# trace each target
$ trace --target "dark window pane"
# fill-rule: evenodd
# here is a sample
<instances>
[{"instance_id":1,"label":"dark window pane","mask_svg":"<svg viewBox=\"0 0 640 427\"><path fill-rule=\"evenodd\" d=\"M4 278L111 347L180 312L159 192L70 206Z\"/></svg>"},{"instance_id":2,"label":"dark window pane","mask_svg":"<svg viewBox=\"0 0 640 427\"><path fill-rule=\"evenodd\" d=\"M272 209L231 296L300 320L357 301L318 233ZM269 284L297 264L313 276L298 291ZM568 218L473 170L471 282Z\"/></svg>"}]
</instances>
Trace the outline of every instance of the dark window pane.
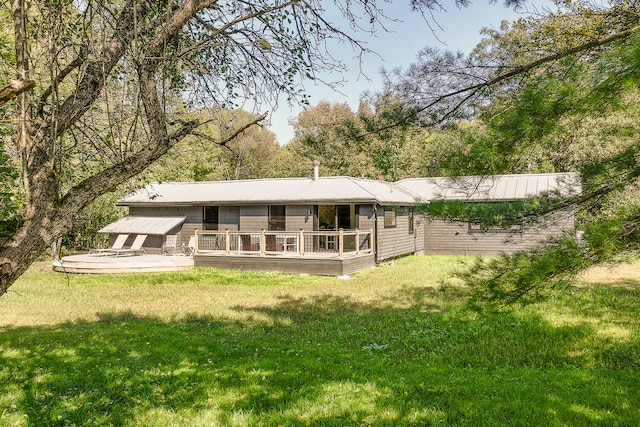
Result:
<instances>
[{"instance_id":1,"label":"dark window pane","mask_svg":"<svg viewBox=\"0 0 640 427\"><path fill-rule=\"evenodd\" d=\"M285 211L285 205L273 205L269 207L269 230L276 231L282 231L286 230Z\"/></svg>"},{"instance_id":2,"label":"dark window pane","mask_svg":"<svg viewBox=\"0 0 640 427\"><path fill-rule=\"evenodd\" d=\"M204 206L204 215L203 228L206 230L218 230L219 225L219 210L218 206Z\"/></svg>"}]
</instances>

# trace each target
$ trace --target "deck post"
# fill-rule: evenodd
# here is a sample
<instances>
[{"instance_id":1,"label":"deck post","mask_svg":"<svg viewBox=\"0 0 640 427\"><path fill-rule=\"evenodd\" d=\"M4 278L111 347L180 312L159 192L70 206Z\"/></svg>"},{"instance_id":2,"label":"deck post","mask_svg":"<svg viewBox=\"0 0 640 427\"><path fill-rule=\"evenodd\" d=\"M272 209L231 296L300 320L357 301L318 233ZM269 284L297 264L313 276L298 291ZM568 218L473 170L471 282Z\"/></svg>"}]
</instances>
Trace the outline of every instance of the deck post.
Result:
<instances>
[{"instance_id":1,"label":"deck post","mask_svg":"<svg viewBox=\"0 0 640 427\"><path fill-rule=\"evenodd\" d=\"M302 229L300 229L299 234L298 251L300 255L300 256L304 256L304 230Z\"/></svg>"},{"instance_id":2,"label":"deck post","mask_svg":"<svg viewBox=\"0 0 640 427\"><path fill-rule=\"evenodd\" d=\"M225 252L227 256L230 254L230 242L229 237L230 239L229 229L226 229L225 232Z\"/></svg>"},{"instance_id":3,"label":"deck post","mask_svg":"<svg viewBox=\"0 0 640 427\"><path fill-rule=\"evenodd\" d=\"M374 231L372 227L370 230L369 228L369 248L371 253L375 253L375 251L373 245L374 244L373 233Z\"/></svg>"},{"instance_id":4,"label":"deck post","mask_svg":"<svg viewBox=\"0 0 640 427\"><path fill-rule=\"evenodd\" d=\"M343 240L344 235L344 231L341 227L339 230L339 254L339 258L341 259L343 258L344 248L344 238Z\"/></svg>"},{"instance_id":5,"label":"deck post","mask_svg":"<svg viewBox=\"0 0 640 427\"><path fill-rule=\"evenodd\" d=\"M194 244L195 246L193 250L194 250L194 254L197 254L198 252L199 246L199 242L198 229L195 229L194 232Z\"/></svg>"},{"instance_id":6,"label":"deck post","mask_svg":"<svg viewBox=\"0 0 640 427\"><path fill-rule=\"evenodd\" d=\"M261 231L260 256L265 256L266 244L266 240L265 231L263 228Z\"/></svg>"},{"instance_id":7,"label":"deck post","mask_svg":"<svg viewBox=\"0 0 640 427\"><path fill-rule=\"evenodd\" d=\"M360 245L359 240L359 236L360 234L359 229L356 229L355 232L355 244L356 256L360 255L359 254L359 249Z\"/></svg>"}]
</instances>

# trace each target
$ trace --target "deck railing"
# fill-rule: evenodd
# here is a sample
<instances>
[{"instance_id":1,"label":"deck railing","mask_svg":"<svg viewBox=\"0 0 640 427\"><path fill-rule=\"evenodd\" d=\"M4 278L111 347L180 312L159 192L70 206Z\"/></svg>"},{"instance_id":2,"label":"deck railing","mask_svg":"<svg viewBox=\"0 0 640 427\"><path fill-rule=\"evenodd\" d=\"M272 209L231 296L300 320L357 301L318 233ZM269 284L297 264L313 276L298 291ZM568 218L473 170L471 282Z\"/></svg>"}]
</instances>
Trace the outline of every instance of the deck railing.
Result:
<instances>
[{"instance_id":1,"label":"deck railing","mask_svg":"<svg viewBox=\"0 0 640 427\"><path fill-rule=\"evenodd\" d=\"M346 256L356 256L371 253L373 248L373 230L345 230L341 229L337 231L267 231L263 230L254 232L242 231L196 231L195 238L195 254L215 254L222 255L251 254L263 256L280 255L290 255L306 257L323 256L332 256L342 258Z\"/></svg>"}]
</instances>

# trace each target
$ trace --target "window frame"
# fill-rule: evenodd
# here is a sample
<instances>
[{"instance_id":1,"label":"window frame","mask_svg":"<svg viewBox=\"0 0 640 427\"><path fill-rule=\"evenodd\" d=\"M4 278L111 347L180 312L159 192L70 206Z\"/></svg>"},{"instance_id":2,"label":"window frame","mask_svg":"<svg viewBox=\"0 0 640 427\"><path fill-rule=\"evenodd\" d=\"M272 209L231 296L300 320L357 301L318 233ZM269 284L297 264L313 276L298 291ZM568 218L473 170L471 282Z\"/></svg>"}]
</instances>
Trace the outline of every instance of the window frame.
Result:
<instances>
[{"instance_id":1,"label":"window frame","mask_svg":"<svg viewBox=\"0 0 640 427\"><path fill-rule=\"evenodd\" d=\"M219 230L219 215L220 211L219 206L203 206L203 230L211 230L215 231ZM208 221L208 219L214 219L210 217L215 216L215 221ZM213 210L216 213L213 215L210 214Z\"/></svg>"},{"instance_id":2,"label":"window frame","mask_svg":"<svg viewBox=\"0 0 640 427\"><path fill-rule=\"evenodd\" d=\"M390 206L383 206L383 224L385 229L392 228L397 228L397 208Z\"/></svg>"},{"instance_id":3,"label":"window frame","mask_svg":"<svg viewBox=\"0 0 640 427\"><path fill-rule=\"evenodd\" d=\"M415 232L414 216L414 212L413 208L408 208L408 234L413 235Z\"/></svg>"}]
</instances>

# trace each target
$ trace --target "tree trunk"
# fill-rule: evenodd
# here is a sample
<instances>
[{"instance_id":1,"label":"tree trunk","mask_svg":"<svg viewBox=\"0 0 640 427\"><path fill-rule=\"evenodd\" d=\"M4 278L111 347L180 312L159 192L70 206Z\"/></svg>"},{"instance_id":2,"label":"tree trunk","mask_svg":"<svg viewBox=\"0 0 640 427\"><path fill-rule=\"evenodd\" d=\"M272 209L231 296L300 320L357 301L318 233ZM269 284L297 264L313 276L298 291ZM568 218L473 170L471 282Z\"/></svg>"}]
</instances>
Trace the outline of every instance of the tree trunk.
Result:
<instances>
[{"instance_id":1,"label":"tree trunk","mask_svg":"<svg viewBox=\"0 0 640 427\"><path fill-rule=\"evenodd\" d=\"M17 280L38 257L46 251L51 243L57 239L54 236L62 231L62 224L53 222L46 218L34 218L35 221L25 222L6 244L0 250L0 296L4 295L12 284ZM42 223L37 220L42 219Z\"/></svg>"},{"instance_id":2,"label":"tree trunk","mask_svg":"<svg viewBox=\"0 0 640 427\"><path fill-rule=\"evenodd\" d=\"M62 194L56 171L56 158L59 154L61 138L94 104L102 92L109 75L135 41L140 27L136 25L152 10L153 3L149 0L126 0L115 18L112 36L105 39L100 52L77 61L84 69L79 75L75 90L64 101L48 106L53 110L45 115L32 100L28 89L16 95L19 113L15 135L15 146L20 158L25 200L19 227L0 249L0 296L4 295L21 274L59 238L73 229L74 216L99 196L114 189L127 180L143 171L189 134L193 134L198 122L183 122L176 128L168 129L163 105L160 101L157 80L157 71L167 43L178 35L181 28L199 11L214 4L215 0L188 0L164 21L145 48L145 55L138 63L141 102L144 106L149 134L148 143L119 163L111 165L74 186L66 194ZM12 0L12 8L15 38L17 80L29 81L29 50L27 44L25 0ZM266 113L239 128L228 138L215 142L223 146L243 131L265 118ZM248 14L243 19L250 19L254 15Z\"/></svg>"}]
</instances>

